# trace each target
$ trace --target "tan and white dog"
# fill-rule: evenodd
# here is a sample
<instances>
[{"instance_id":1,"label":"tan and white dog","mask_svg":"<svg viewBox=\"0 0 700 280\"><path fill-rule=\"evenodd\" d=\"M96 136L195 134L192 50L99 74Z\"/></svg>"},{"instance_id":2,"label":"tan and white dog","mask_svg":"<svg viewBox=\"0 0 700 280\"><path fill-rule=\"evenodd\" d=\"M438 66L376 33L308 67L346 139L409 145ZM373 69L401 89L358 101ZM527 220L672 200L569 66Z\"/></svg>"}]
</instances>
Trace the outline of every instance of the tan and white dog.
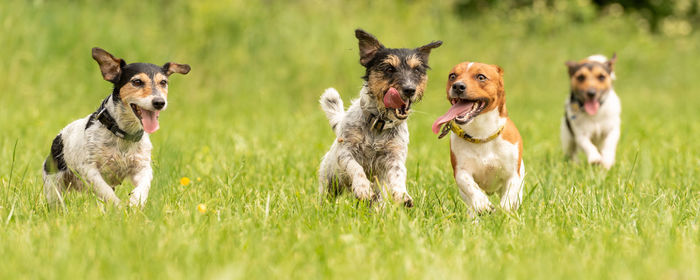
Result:
<instances>
[{"instance_id":1,"label":"tan and white dog","mask_svg":"<svg viewBox=\"0 0 700 280\"><path fill-rule=\"evenodd\" d=\"M617 144L620 136L620 120L621 106L620 101L613 88L612 82L615 78L613 67L617 59L615 53L609 61L604 55L594 55L578 62L566 62L570 79L571 92L565 106L565 113L561 123L561 139L564 152L568 158L575 159L579 149L585 153L590 164L599 164L608 169L614 164Z\"/></svg>"},{"instance_id":2,"label":"tan and white dog","mask_svg":"<svg viewBox=\"0 0 700 280\"><path fill-rule=\"evenodd\" d=\"M506 211L515 211L521 203L524 172L522 139L514 123L508 119L503 78L503 71L499 66L473 62L464 62L455 66L450 72L447 84L447 99L453 105L446 114L438 118L433 125L433 132L437 134L444 123L440 138L451 132L450 145L451 159L454 175L462 199L477 213L492 212L494 207L486 196L497 192L500 196L500 207Z\"/></svg>"}]
</instances>

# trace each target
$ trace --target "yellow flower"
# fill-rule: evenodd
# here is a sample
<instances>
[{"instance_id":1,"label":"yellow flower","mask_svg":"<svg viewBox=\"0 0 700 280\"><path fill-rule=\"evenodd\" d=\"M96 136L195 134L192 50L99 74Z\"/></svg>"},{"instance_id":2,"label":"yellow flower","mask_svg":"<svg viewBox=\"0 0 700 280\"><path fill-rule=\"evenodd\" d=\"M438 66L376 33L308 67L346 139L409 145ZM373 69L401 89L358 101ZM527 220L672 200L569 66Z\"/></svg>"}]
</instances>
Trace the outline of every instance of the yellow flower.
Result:
<instances>
[{"instance_id":1,"label":"yellow flower","mask_svg":"<svg viewBox=\"0 0 700 280\"><path fill-rule=\"evenodd\" d=\"M186 186L190 184L191 180L187 177L182 177L180 180L180 184L184 186Z\"/></svg>"},{"instance_id":2,"label":"yellow flower","mask_svg":"<svg viewBox=\"0 0 700 280\"><path fill-rule=\"evenodd\" d=\"M207 206L204 204L198 204L197 209L199 212L203 214L207 212Z\"/></svg>"},{"instance_id":3,"label":"yellow flower","mask_svg":"<svg viewBox=\"0 0 700 280\"><path fill-rule=\"evenodd\" d=\"M197 182L199 182L201 181L201 177L197 177L196 181L197 179Z\"/></svg>"}]
</instances>

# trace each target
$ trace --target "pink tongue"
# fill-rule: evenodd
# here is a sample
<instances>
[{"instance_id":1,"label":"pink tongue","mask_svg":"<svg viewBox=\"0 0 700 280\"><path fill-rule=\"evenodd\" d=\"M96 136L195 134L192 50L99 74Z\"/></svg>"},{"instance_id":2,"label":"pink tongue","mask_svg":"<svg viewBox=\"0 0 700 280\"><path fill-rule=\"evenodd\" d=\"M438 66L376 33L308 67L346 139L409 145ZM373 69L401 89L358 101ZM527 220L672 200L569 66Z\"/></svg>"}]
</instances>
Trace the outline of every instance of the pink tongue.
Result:
<instances>
[{"instance_id":1,"label":"pink tongue","mask_svg":"<svg viewBox=\"0 0 700 280\"><path fill-rule=\"evenodd\" d=\"M436 134L440 132L440 128L443 124L448 122L459 116L464 114L469 111L470 111L473 105L473 102L464 101L460 101L454 104L444 115L440 117L434 122L432 126L432 131Z\"/></svg>"},{"instance_id":2,"label":"pink tongue","mask_svg":"<svg viewBox=\"0 0 700 280\"><path fill-rule=\"evenodd\" d=\"M386 93L383 100L385 107L390 108L398 109L405 105L405 103L401 97L396 89L392 87Z\"/></svg>"},{"instance_id":3,"label":"pink tongue","mask_svg":"<svg viewBox=\"0 0 700 280\"><path fill-rule=\"evenodd\" d=\"M590 115L594 115L596 114L598 110L600 105L598 101L596 100L589 100L584 103L584 105L585 111Z\"/></svg>"},{"instance_id":4,"label":"pink tongue","mask_svg":"<svg viewBox=\"0 0 700 280\"><path fill-rule=\"evenodd\" d=\"M144 128L144 131L150 134L154 132L159 129L159 125L158 120L159 111L150 111L143 109L141 109L142 113L142 124Z\"/></svg>"}]
</instances>

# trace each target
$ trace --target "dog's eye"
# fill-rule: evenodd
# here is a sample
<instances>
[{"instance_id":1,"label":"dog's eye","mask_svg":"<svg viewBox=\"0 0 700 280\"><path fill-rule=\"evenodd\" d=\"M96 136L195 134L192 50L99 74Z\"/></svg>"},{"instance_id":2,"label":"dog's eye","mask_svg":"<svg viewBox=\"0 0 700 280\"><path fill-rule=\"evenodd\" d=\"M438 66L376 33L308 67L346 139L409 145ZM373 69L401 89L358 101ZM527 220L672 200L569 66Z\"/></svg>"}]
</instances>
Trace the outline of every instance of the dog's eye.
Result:
<instances>
[{"instance_id":1,"label":"dog's eye","mask_svg":"<svg viewBox=\"0 0 700 280\"><path fill-rule=\"evenodd\" d=\"M456 74L452 73L450 73L448 77L448 78L450 81L454 81L456 78L457 77Z\"/></svg>"},{"instance_id":2,"label":"dog's eye","mask_svg":"<svg viewBox=\"0 0 700 280\"><path fill-rule=\"evenodd\" d=\"M388 65L386 69L387 69L386 71L390 73L392 73L396 72L396 68L394 66L390 65Z\"/></svg>"},{"instance_id":3,"label":"dog's eye","mask_svg":"<svg viewBox=\"0 0 700 280\"><path fill-rule=\"evenodd\" d=\"M478 74L476 77L477 80L482 82L488 80L486 76L482 74Z\"/></svg>"},{"instance_id":4,"label":"dog's eye","mask_svg":"<svg viewBox=\"0 0 700 280\"><path fill-rule=\"evenodd\" d=\"M143 81L140 79L135 79L131 81L132 85L136 87L140 87L143 86Z\"/></svg>"},{"instance_id":5,"label":"dog's eye","mask_svg":"<svg viewBox=\"0 0 700 280\"><path fill-rule=\"evenodd\" d=\"M580 82L582 82L587 78L583 75L579 75L575 78Z\"/></svg>"},{"instance_id":6,"label":"dog's eye","mask_svg":"<svg viewBox=\"0 0 700 280\"><path fill-rule=\"evenodd\" d=\"M160 83L161 86L163 87L167 86L168 82L165 80L161 80Z\"/></svg>"},{"instance_id":7,"label":"dog's eye","mask_svg":"<svg viewBox=\"0 0 700 280\"><path fill-rule=\"evenodd\" d=\"M606 77L604 75L600 74L598 77L599 81L603 82L604 80L605 82Z\"/></svg>"}]
</instances>

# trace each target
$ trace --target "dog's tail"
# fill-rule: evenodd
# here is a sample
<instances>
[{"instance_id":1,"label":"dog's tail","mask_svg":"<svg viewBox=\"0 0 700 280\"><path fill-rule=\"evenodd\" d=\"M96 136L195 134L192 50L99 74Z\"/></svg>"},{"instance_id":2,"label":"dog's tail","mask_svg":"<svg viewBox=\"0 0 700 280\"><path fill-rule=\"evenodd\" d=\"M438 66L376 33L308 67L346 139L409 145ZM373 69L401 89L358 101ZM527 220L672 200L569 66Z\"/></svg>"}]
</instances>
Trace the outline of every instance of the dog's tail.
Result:
<instances>
[{"instance_id":1,"label":"dog's tail","mask_svg":"<svg viewBox=\"0 0 700 280\"><path fill-rule=\"evenodd\" d=\"M333 130L337 134L337 129L345 114L343 102L337 90L333 88L327 88L320 98L320 104L326 115Z\"/></svg>"}]
</instances>

